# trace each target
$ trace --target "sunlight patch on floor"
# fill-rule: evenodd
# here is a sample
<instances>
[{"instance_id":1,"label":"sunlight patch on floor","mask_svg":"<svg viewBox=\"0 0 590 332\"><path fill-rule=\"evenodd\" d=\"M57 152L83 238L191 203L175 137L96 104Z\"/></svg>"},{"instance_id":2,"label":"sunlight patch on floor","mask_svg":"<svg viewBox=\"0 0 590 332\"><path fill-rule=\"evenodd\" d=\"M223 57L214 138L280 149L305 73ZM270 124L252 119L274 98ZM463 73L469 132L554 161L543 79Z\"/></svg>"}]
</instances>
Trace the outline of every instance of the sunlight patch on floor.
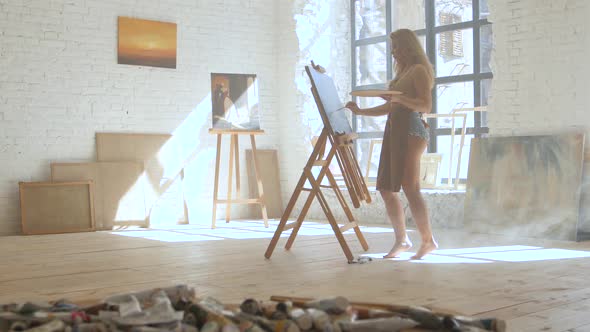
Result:
<instances>
[{"instance_id":1,"label":"sunlight patch on floor","mask_svg":"<svg viewBox=\"0 0 590 332\"><path fill-rule=\"evenodd\" d=\"M122 236L141 238L166 242L195 242L210 241L228 239L240 240L255 239L271 239L274 235L280 220L269 220L269 228L265 227L263 222L259 220L249 220L231 221L229 224L222 220L217 220L217 226L214 230L208 225L176 225L162 229L144 229L122 230L110 232L110 234ZM306 221L298 232L298 236L334 236L334 232L329 224ZM362 232L371 233L388 233L393 232L391 228L361 226ZM290 230L281 233L281 238L288 237L292 231ZM354 230L350 229L344 234L354 233Z\"/></svg>"},{"instance_id":2,"label":"sunlight patch on floor","mask_svg":"<svg viewBox=\"0 0 590 332\"><path fill-rule=\"evenodd\" d=\"M168 231L157 230L153 230L145 229L147 230L131 231L122 231L110 232L110 234L129 237L140 238L151 240L155 240L163 242L196 242L209 241L222 240L221 238L217 238L213 237L194 234L188 234L176 232Z\"/></svg>"},{"instance_id":3,"label":"sunlight patch on floor","mask_svg":"<svg viewBox=\"0 0 590 332\"><path fill-rule=\"evenodd\" d=\"M450 263L455 264L459 263L480 264L491 263L490 261L486 261L477 259L473 259L461 257L433 255L433 254L425 256L422 260L410 260L411 256L415 254L414 252L407 252L403 253L397 258L391 258L385 259L382 257L388 253L384 252L382 253L370 254L362 255L360 256L366 257L370 257L373 259L378 259L397 262L402 261L409 261L413 263L420 263L443 264L448 264Z\"/></svg>"},{"instance_id":4,"label":"sunlight patch on floor","mask_svg":"<svg viewBox=\"0 0 590 332\"><path fill-rule=\"evenodd\" d=\"M528 262L533 261L556 260L564 259L583 258L590 257L590 252L586 251L582 251L550 248L539 248L541 249L519 251L497 252L463 255L466 257L491 260L495 261L514 262Z\"/></svg>"},{"instance_id":5,"label":"sunlight patch on floor","mask_svg":"<svg viewBox=\"0 0 590 332\"><path fill-rule=\"evenodd\" d=\"M448 255L459 255L474 254L481 253L494 252L515 251L520 250L541 249L541 247L526 246L520 245L511 245L509 246L499 246L483 247L465 248L449 249L445 249L437 250L435 254Z\"/></svg>"},{"instance_id":6,"label":"sunlight patch on floor","mask_svg":"<svg viewBox=\"0 0 590 332\"><path fill-rule=\"evenodd\" d=\"M411 260L412 252L404 252L398 258L388 259L382 258L386 253L367 254L363 256L390 261L408 261L421 264L426 263L438 264L451 263L462 263L475 264L499 262L527 262L564 259L586 258L590 257L590 251L583 251L563 249L536 247L517 245L511 246L486 247L474 248L442 249L433 252L420 260Z\"/></svg>"}]
</instances>

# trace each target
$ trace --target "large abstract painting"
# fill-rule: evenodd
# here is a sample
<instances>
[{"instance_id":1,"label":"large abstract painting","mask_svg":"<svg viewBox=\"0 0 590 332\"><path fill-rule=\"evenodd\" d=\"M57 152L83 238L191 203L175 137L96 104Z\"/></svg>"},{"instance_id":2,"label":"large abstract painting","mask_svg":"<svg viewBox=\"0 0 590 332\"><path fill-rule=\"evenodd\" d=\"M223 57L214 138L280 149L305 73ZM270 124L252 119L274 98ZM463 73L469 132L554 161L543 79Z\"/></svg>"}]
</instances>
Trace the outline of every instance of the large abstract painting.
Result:
<instances>
[{"instance_id":1,"label":"large abstract painting","mask_svg":"<svg viewBox=\"0 0 590 332\"><path fill-rule=\"evenodd\" d=\"M584 142L584 134L562 134L547 136L495 137L472 139L464 217L466 223L473 231L485 233L564 240L576 240L579 215Z\"/></svg>"},{"instance_id":2,"label":"large abstract painting","mask_svg":"<svg viewBox=\"0 0 590 332\"><path fill-rule=\"evenodd\" d=\"M235 74L211 73L212 119L212 127L218 129L245 130L256 130L260 129L260 114L258 84L255 74Z\"/></svg>"},{"instance_id":3,"label":"large abstract painting","mask_svg":"<svg viewBox=\"0 0 590 332\"><path fill-rule=\"evenodd\" d=\"M176 24L125 17L118 17L118 64L124 64L171 68L176 68L177 30Z\"/></svg>"}]
</instances>

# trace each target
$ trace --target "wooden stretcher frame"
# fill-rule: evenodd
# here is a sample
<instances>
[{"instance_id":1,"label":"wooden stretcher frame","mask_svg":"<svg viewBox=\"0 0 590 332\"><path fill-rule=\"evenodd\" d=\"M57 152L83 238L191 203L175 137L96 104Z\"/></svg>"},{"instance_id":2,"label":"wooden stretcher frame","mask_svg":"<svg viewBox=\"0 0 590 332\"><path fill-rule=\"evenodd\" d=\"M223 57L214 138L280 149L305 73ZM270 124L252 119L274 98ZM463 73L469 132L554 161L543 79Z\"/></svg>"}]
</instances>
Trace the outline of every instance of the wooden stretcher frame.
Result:
<instances>
[{"instance_id":1,"label":"wooden stretcher frame","mask_svg":"<svg viewBox=\"0 0 590 332\"><path fill-rule=\"evenodd\" d=\"M95 231L94 208L93 198L94 192L94 185L93 181L70 181L68 182L19 182L19 189L20 205L22 233L26 235L59 234L63 233L86 232ZM86 206L71 206L71 208L59 210L60 206L52 207L51 210L66 214L60 216L69 217L69 211L79 209L86 215L86 220L79 220L79 227L69 227L59 228L58 225L50 225L46 228L36 224L30 219L29 212L33 209L39 208L33 202L29 202L30 191L42 188L53 188L56 190L71 188L80 188L87 194L88 201ZM51 198L57 197L52 192ZM68 202L63 202L64 206Z\"/></svg>"},{"instance_id":2,"label":"wooden stretcher frame","mask_svg":"<svg viewBox=\"0 0 590 332\"><path fill-rule=\"evenodd\" d=\"M288 251L292 246L294 241L314 198L316 197L349 263L354 261L353 255L343 235L346 230L353 229L363 249L368 251L368 245L329 167L335 157L354 207L359 208L362 201L370 203L371 199L368 189L352 148L356 134L337 135L332 129L311 73L316 67L312 62L312 66L306 66L306 70L311 82L311 91L323 121L324 127L304 168L299 180L265 254L266 259L270 258L283 231L293 229L284 248ZM349 222L342 226L338 224L321 189L328 188L333 190ZM296 221L289 224L287 222L302 191L310 192ZM312 167L321 167L317 178L312 171ZM321 185L325 176L328 180L329 185ZM305 188L306 181L310 183L311 188ZM328 143L330 147L326 154Z\"/></svg>"}]
</instances>

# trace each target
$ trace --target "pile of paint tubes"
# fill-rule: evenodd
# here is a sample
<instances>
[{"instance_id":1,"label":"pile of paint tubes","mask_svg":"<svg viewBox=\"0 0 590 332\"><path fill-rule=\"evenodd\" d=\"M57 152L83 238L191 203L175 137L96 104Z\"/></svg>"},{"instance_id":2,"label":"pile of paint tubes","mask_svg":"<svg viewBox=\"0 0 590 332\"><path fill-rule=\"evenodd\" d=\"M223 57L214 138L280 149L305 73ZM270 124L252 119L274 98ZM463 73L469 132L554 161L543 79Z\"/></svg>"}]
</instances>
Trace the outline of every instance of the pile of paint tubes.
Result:
<instances>
[{"instance_id":1,"label":"pile of paint tubes","mask_svg":"<svg viewBox=\"0 0 590 332\"><path fill-rule=\"evenodd\" d=\"M206 332L287 332L310 331L335 332L406 331L484 331L503 332L506 328L505 322L497 319L477 319L456 315L436 313L424 307L350 303L345 297L334 297L317 300L294 298L270 299L273 301L262 301L247 299L239 305L225 305L212 298L198 298L193 288L183 285L173 287L153 289L140 292L113 296L91 306L81 306L62 300L50 303L40 303L8 304L0 306L0 331L15 332L19 331L36 332Z\"/></svg>"}]
</instances>

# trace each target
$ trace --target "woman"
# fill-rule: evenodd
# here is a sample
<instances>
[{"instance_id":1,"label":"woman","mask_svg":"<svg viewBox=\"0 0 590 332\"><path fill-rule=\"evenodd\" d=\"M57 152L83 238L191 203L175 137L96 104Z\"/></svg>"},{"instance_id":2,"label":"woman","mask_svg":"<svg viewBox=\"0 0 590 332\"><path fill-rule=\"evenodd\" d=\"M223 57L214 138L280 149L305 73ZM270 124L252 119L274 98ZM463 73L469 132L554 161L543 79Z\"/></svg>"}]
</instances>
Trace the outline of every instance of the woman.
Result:
<instances>
[{"instance_id":1,"label":"woman","mask_svg":"<svg viewBox=\"0 0 590 332\"><path fill-rule=\"evenodd\" d=\"M420 259L438 247L432 233L425 202L420 191L420 159L427 146L429 134L421 117L422 113L430 113L432 106L431 92L434 80L433 70L417 37L412 30L401 29L390 33L391 52L395 62L395 79L389 83L389 90L401 91L403 94L382 96L387 102L382 105L361 110L355 102L348 102L346 106L356 115L377 116L388 115L380 158L376 187L384 201L388 216L395 232L395 242L392 249L383 258L393 258L410 249L413 245L407 235L403 207L397 192L402 188L409 202L410 209L422 238L421 246L412 259Z\"/></svg>"}]
</instances>

